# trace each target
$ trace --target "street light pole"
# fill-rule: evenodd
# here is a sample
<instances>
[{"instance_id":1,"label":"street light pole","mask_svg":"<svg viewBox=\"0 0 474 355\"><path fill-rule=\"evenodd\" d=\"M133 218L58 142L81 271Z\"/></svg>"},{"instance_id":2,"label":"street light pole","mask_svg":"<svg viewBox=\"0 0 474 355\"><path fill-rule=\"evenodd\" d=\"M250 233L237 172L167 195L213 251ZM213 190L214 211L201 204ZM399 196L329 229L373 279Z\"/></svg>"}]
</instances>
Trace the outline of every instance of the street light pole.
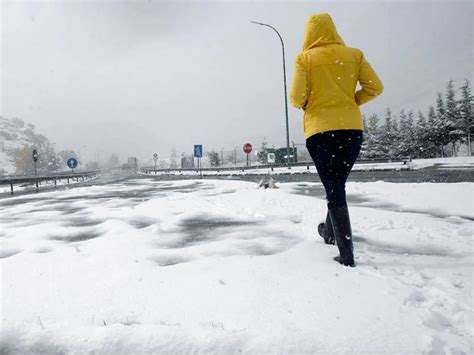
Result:
<instances>
[{"instance_id":1,"label":"street light pole","mask_svg":"<svg viewBox=\"0 0 474 355\"><path fill-rule=\"evenodd\" d=\"M286 129L287 156L287 163L288 169L290 166L290 147L289 130L288 111L287 88L286 72L285 57L285 52L284 43L282 38L280 34L277 30L277 29L272 26L271 25L254 21L250 21L251 23L259 25L268 27L275 31L279 38L281 42L282 47L283 69L284 84L285 106Z\"/></svg>"}]
</instances>

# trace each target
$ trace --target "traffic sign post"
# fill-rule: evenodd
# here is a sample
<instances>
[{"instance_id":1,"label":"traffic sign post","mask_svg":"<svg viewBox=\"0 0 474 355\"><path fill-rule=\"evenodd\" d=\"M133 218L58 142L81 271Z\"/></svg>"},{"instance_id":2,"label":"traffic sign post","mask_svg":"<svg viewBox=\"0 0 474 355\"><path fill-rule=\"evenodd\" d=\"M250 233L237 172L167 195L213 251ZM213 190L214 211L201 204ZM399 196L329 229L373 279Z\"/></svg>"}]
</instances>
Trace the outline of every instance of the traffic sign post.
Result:
<instances>
[{"instance_id":1,"label":"traffic sign post","mask_svg":"<svg viewBox=\"0 0 474 355\"><path fill-rule=\"evenodd\" d=\"M244 143L243 149L247 156L247 167L249 167L249 155L252 151L252 149L253 149L251 144L250 143L246 143L245 145Z\"/></svg>"},{"instance_id":2,"label":"traffic sign post","mask_svg":"<svg viewBox=\"0 0 474 355\"><path fill-rule=\"evenodd\" d=\"M194 157L198 159L198 168L200 172L200 176L202 180L202 169L201 162L202 154L203 150L202 145L194 145Z\"/></svg>"},{"instance_id":3,"label":"traffic sign post","mask_svg":"<svg viewBox=\"0 0 474 355\"><path fill-rule=\"evenodd\" d=\"M37 163L39 156L39 154L37 150L35 148L32 152L32 157L34 164L35 179L37 176ZM39 188L38 181L36 179L36 189L38 192Z\"/></svg>"},{"instance_id":4,"label":"traffic sign post","mask_svg":"<svg viewBox=\"0 0 474 355\"><path fill-rule=\"evenodd\" d=\"M78 163L78 161L74 158L72 157L67 160L67 166L72 169L72 173L74 173L74 169L77 167Z\"/></svg>"},{"instance_id":5,"label":"traffic sign post","mask_svg":"<svg viewBox=\"0 0 474 355\"><path fill-rule=\"evenodd\" d=\"M155 175L157 172L157 168L158 154L156 153L153 154L153 159L155 163Z\"/></svg>"}]
</instances>

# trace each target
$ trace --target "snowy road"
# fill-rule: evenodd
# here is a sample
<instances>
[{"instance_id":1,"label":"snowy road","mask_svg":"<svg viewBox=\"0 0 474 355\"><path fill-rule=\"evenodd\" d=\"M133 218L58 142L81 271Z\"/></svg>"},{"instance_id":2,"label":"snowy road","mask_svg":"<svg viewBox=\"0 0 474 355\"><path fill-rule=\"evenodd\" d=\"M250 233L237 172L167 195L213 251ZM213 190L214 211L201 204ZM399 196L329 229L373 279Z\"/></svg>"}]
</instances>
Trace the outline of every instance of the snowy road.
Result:
<instances>
[{"instance_id":1,"label":"snowy road","mask_svg":"<svg viewBox=\"0 0 474 355\"><path fill-rule=\"evenodd\" d=\"M316 226L326 213L321 185L313 183L282 183L279 190L258 190L253 182L214 180L158 181L151 179L135 179L102 186L91 186L0 200L1 319L0 353L90 353L123 354L196 352L221 354L304 353L473 353L473 272L474 183L438 184L348 183L348 192L353 223L357 267L351 270L331 261L338 249L325 245L315 234Z\"/></svg>"}]
</instances>

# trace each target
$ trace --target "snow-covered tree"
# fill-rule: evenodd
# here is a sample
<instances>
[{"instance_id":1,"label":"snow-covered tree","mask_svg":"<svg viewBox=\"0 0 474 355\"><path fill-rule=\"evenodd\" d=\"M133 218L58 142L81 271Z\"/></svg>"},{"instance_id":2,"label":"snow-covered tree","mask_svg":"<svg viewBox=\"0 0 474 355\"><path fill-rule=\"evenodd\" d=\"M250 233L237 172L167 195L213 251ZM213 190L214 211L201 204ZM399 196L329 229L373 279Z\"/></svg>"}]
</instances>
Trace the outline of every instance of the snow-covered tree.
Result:
<instances>
[{"instance_id":1,"label":"snow-covered tree","mask_svg":"<svg viewBox=\"0 0 474 355\"><path fill-rule=\"evenodd\" d=\"M440 156L442 153L442 147L438 140L439 135L438 130L438 117L435 108L431 105L429 108L428 114L426 134L426 139L427 143L426 143L429 148L430 152L430 157L436 157L439 152Z\"/></svg>"},{"instance_id":2,"label":"snow-covered tree","mask_svg":"<svg viewBox=\"0 0 474 355\"><path fill-rule=\"evenodd\" d=\"M364 149L362 155L363 158L372 159L380 157L383 155L382 151L380 135L381 131L379 128L379 118L375 113L368 118L365 132L364 145Z\"/></svg>"},{"instance_id":3,"label":"snow-covered tree","mask_svg":"<svg viewBox=\"0 0 474 355\"><path fill-rule=\"evenodd\" d=\"M426 118L420 110L418 114L418 119L414 125L414 138L416 145L414 152L414 157L421 158L428 158L433 157L436 153L436 148L431 139L431 129L428 122ZM434 108L430 107L433 109L434 113Z\"/></svg>"},{"instance_id":4,"label":"snow-covered tree","mask_svg":"<svg viewBox=\"0 0 474 355\"><path fill-rule=\"evenodd\" d=\"M456 154L456 144L464 137L464 133L461 128L461 121L458 108L457 102L455 97L456 93L454 89L454 85L452 80L450 80L447 85L446 99L445 104L445 123L448 137L447 138L448 143L451 144L452 151L452 155L455 156Z\"/></svg>"},{"instance_id":5,"label":"snow-covered tree","mask_svg":"<svg viewBox=\"0 0 474 355\"><path fill-rule=\"evenodd\" d=\"M175 169L178 168L177 157L177 153L175 148L172 148L170 152L170 161L169 166L171 169Z\"/></svg>"},{"instance_id":6,"label":"snow-covered tree","mask_svg":"<svg viewBox=\"0 0 474 355\"><path fill-rule=\"evenodd\" d=\"M449 129L446 120L446 113L445 104L441 93L439 92L437 93L436 108L436 123L434 128L436 132L436 140L440 149L441 156L444 156L444 146L449 143Z\"/></svg>"},{"instance_id":7,"label":"snow-covered tree","mask_svg":"<svg viewBox=\"0 0 474 355\"><path fill-rule=\"evenodd\" d=\"M37 165L43 171L51 172L59 170L61 167L60 165L61 161L59 157L56 153L53 145L49 143L43 144L40 148L40 153Z\"/></svg>"},{"instance_id":8,"label":"snow-covered tree","mask_svg":"<svg viewBox=\"0 0 474 355\"><path fill-rule=\"evenodd\" d=\"M411 111L407 114L403 109L400 113L400 120L398 132L398 137L396 145L396 156L401 157L407 157L416 155L415 151L417 145L415 139L414 125L414 121L413 112Z\"/></svg>"},{"instance_id":9,"label":"snow-covered tree","mask_svg":"<svg viewBox=\"0 0 474 355\"><path fill-rule=\"evenodd\" d=\"M474 98L471 93L470 82L466 79L464 84L461 88L461 98L458 103L459 105L459 128L463 131L464 137L465 142L467 143L469 156L473 155L472 154L471 141L472 134L474 133L474 127L473 120L474 112L473 108L474 102Z\"/></svg>"},{"instance_id":10,"label":"snow-covered tree","mask_svg":"<svg viewBox=\"0 0 474 355\"><path fill-rule=\"evenodd\" d=\"M207 152L207 156L208 155L211 167L218 167L220 164L220 158L219 153L213 150Z\"/></svg>"},{"instance_id":11,"label":"snow-covered tree","mask_svg":"<svg viewBox=\"0 0 474 355\"><path fill-rule=\"evenodd\" d=\"M260 150L258 151L257 155L258 159L261 164L266 164L268 163L267 144L266 138L263 138L263 139Z\"/></svg>"},{"instance_id":12,"label":"snow-covered tree","mask_svg":"<svg viewBox=\"0 0 474 355\"><path fill-rule=\"evenodd\" d=\"M393 117L390 109L387 109L386 114L384 118L384 122L380 128L380 136L379 134L380 148L381 152L380 156L387 157L394 157L396 153L395 144L396 140L398 139L397 134L397 127L395 123L395 119Z\"/></svg>"}]
</instances>

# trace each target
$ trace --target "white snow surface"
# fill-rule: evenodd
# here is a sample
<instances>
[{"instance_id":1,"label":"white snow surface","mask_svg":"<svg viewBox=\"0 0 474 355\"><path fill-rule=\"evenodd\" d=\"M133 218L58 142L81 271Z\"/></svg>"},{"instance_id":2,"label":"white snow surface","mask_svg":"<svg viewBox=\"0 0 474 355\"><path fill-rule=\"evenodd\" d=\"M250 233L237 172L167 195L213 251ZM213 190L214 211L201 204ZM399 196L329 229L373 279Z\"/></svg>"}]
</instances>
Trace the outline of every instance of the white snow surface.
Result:
<instances>
[{"instance_id":1,"label":"white snow surface","mask_svg":"<svg viewBox=\"0 0 474 355\"><path fill-rule=\"evenodd\" d=\"M437 158L427 159L414 159L410 164L412 168L416 169L420 169L428 167L436 166L439 168L467 168L474 169L474 156L462 156L458 157Z\"/></svg>"},{"instance_id":2,"label":"white snow surface","mask_svg":"<svg viewBox=\"0 0 474 355\"><path fill-rule=\"evenodd\" d=\"M348 268L331 260L338 252L335 246L325 245L316 232L317 224L325 217L326 209L320 183L279 183L280 189L258 189L255 183L235 181L190 181L162 182L151 179L137 179L114 184L48 192L0 200L1 333L0 353L95 354L170 354L193 353L225 354L382 353L412 354L425 353L473 353L473 320L472 297L474 183L439 184L347 183L352 221L357 268Z\"/></svg>"}]
</instances>

